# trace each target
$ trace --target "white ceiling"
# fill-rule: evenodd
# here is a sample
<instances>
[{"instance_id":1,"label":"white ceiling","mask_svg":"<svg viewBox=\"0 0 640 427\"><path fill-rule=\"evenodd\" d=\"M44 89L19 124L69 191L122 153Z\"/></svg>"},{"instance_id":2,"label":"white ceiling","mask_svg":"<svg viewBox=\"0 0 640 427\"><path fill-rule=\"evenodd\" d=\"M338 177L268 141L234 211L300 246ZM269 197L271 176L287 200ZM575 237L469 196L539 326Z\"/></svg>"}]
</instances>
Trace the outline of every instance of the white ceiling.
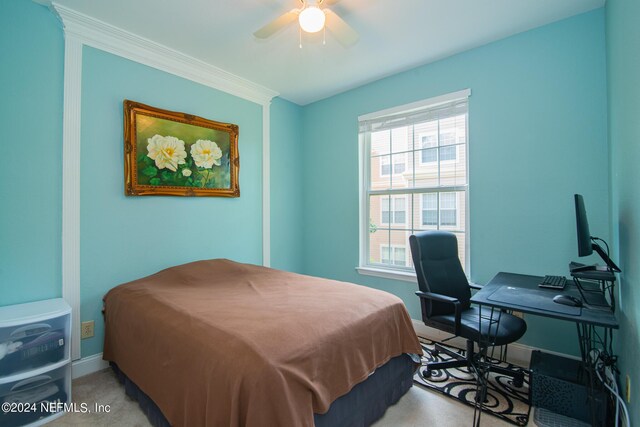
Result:
<instances>
[{"instance_id":1,"label":"white ceiling","mask_svg":"<svg viewBox=\"0 0 640 427\"><path fill-rule=\"evenodd\" d=\"M265 41L255 39L251 33L285 12L300 5L298 0L55 0L60 4L189 55L229 72L278 92L285 99L304 105L398 72L440 59L517 33L603 6L606 0L344 0L330 7L360 34L360 42L349 48L344 48L327 32L325 46L321 36L303 36L303 49L298 47L298 27L295 23Z\"/></svg>"}]
</instances>

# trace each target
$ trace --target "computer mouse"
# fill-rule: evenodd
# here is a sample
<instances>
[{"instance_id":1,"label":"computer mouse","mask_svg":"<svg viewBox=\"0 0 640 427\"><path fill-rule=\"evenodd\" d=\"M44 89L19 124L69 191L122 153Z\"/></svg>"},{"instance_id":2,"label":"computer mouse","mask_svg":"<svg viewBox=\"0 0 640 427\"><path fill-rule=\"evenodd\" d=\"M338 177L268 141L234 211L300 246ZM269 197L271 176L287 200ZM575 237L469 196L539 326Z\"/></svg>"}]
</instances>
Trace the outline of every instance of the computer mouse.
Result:
<instances>
[{"instance_id":1,"label":"computer mouse","mask_svg":"<svg viewBox=\"0 0 640 427\"><path fill-rule=\"evenodd\" d=\"M578 307L582 307L583 305L582 301L578 298L570 295L568 295L561 294L554 297L553 300L556 303L569 306Z\"/></svg>"}]
</instances>

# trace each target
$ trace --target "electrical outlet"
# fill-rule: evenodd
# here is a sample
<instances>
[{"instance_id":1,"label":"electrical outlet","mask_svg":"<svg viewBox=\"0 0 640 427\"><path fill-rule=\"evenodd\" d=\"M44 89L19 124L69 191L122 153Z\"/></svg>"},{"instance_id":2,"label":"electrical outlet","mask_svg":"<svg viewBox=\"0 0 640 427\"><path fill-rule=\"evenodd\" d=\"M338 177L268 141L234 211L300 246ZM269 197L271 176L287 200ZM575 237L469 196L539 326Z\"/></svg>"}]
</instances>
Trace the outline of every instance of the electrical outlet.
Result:
<instances>
[{"instance_id":1,"label":"electrical outlet","mask_svg":"<svg viewBox=\"0 0 640 427\"><path fill-rule=\"evenodd\" d=\"M626 375L626 399L627 403L630 403L631 401L631 391L630 376L628 375Z\"/></svg>"},{"instance_id":2,"label":"electrical outlet","mask_svg":"<svg viewBox=\"0 0 640 427\"><path fill-rule=\"evenodd\" d=\"M90 321L86 321L81 323L81 339L84 339L89 338L94 336L94 321L92 320Z\"/></svg>"}]
</instances>

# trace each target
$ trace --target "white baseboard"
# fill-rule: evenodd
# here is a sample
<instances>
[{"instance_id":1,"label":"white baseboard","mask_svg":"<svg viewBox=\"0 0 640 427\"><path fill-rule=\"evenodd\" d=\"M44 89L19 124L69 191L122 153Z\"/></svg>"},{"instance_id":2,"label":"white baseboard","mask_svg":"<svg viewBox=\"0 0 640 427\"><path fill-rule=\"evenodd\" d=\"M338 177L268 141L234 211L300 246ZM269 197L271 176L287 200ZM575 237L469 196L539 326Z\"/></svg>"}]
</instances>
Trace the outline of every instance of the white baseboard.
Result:
<instances>
[{"instance_id":1,"label":"white baseboard","mask_svg":"<svg viewBox=\"0 0 640 427\"><path fill-rule=\"evenodd\" d=\"M108 362L102 359L102 353L92 355L72 362L72 379L74 379L108 368L109 366Z\"/></svg>"},{"instance_id":2,"label":"white baseboard","mask_svg":"<svg viewBox=\"0 0 640 427\"><path fill-rule=\"evenodd\" d=\"M508 362L518 366L528 368L530 363L531 353L536 350L541 350L548 353L572 359L579 359L574 356L539 348L533 347L518 343L508 344L507 359ZM440 341L452 337L452 335L437 329L426 326L421 320L412 319L413 325L417 335L435 341ZM460 337L456 337L447 342L454 346L465 350L466 347L466 340Z\"/></svg>"}]
</instances>

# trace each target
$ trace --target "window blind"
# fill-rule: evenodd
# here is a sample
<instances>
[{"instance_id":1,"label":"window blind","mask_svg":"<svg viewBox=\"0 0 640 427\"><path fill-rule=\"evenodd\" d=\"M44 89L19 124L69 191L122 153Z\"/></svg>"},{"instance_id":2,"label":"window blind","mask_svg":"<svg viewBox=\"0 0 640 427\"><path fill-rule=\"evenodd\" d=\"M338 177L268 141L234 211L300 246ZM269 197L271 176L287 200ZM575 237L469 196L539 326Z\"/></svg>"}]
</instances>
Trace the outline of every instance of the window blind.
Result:
<instances>
[{"instance_id":1,"label":"window blind","mask_svg":"<svg viewBox=\"0 0 640 427\"><path fill-rule=\"evenodd\" d=\"M466 98L433 107L425 107L419 110L406 112L401 112L391 115L361 120L359 124L360 133L378 131L413 125L424 122L444 119L464 114L466 114L468 109L468 103Z\"/></svg>"}]
</instances>

